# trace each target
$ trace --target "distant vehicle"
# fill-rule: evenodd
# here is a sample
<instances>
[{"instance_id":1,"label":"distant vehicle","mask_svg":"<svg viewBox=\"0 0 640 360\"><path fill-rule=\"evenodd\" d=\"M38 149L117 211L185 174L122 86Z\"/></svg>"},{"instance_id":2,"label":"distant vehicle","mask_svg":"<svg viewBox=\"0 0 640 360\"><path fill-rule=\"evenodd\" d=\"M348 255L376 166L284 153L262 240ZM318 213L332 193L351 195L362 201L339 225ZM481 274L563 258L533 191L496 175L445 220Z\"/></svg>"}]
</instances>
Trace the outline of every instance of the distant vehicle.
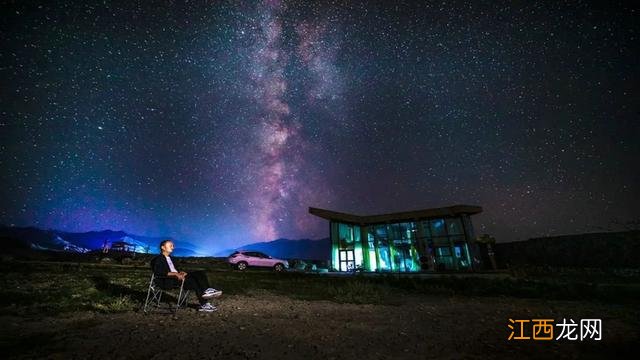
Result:
<instances>
[{"instance_id":1,"label":"distant vehicle","mask_svg":"<svg viewBox=\"0 0 640 360\"><path fill-rule=\"evenodd\" d=\"M277 259L263 253L263 252L239 250L231 254L228 258L228 263L237 268L238 270L243 271L250 267L268 267L273 269L274 271L279 272L289 268L289 264L287 260Z\"/></svg>"}]
</instances>

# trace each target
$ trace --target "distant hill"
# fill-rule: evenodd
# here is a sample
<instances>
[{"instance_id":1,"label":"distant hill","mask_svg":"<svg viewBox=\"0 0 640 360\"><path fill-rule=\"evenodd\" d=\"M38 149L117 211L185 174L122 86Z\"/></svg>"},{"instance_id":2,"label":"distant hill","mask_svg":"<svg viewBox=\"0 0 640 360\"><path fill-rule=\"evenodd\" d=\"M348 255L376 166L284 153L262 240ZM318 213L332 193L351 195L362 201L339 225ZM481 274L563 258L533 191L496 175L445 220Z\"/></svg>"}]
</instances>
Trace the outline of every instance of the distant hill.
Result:
<instances>
[{"instance_id":1,"label":"distant hill","mask_svg":"<svg viewBox=\"0 0 640 360\"><path fill-rule=\"evenodd\" d=\"M148 237L131 234L121 231L104 230L78 233L55 230L45 230L34 227L12 227L0 225L0 237L3 246L8 246L12 248L30 248L36 250L49 250L82 253L102 249L105 243L110 245L119 240L134 245L136 252L158 254L159 250L158 246L161 241L170 237ZM218 252L214 256L225 257L239 249L252 250L264 252L274 257L289 259L324 260L330 259L330 238L317 240L303 239L298 240L282 239L266 242L258 242ZM196 256L206 256L210 254L199 253L199 246L183 241L178 241L172 255L185 257Z\"/></svg>"},{"instance_id":2,"label":"distant hill","mask_svg":"<svg viewBox=\"0 0 640 360\"><path fill-rule=\"evenodd\" d=\"M237 250L251 250L263 252L269 255L277 258L292 259L319 260L325 260L330 258L331 244L329 238L319 239L320 240L302 239L298 240L282 239L266 242L260 242L244 245L237 248L224 250L215 254L215 256L222 257L226 257Z\"/></svg>"},{"instance_id":3,"label":"distant hill","mask_svg":"<svg viewBox=\"0 0 640 360\"><path fill-rule=\"evenodd\" d=\"M636 230L629 231L605 232L560 235L547 237L532 238L525 241L498 243L493 246L497 263L499 268L504 268L516 266L547 266L585 268L598 268L609 269L621 268L640 269L640 231Z\"/></svg>"},{"instance_id":4,"label":"distant hill","mask_svg":"<svg viewBox=\"0 0 640 360\"><path fill-rule=\"evenodd\" d=\"M134 245L136 252L145 253L159 253L158 244L169 237L148 237L131 234L121 231L115 231L109 230L78 233L66 232L55 230L45 230L34 227L14 227L0 226L0 236L6 244L15 247L21 244L35 250L49 250L85 253L93 250L102 249L105 243L110 246L113 242L122 241ZM180 241L179 246L174 251L174 256L202 256L198 252L198 247L191 243Z\"/></svg>"}]
</instances>

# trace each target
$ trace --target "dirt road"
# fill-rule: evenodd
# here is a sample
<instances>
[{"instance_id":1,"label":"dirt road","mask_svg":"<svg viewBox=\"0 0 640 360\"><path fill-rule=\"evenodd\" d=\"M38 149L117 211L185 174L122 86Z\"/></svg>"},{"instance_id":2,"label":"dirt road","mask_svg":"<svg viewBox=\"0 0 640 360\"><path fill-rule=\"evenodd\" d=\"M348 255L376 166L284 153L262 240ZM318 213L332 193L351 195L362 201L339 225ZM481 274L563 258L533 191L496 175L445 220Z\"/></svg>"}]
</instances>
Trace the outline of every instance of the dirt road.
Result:
<instances>
[{"instance_id":1,"label":"dirt road","mask_svg":"<svg viewBox=\"0 0 640 360\"><path fill-rule=\"evenodd\" d=\"M147 315L137 312L106 314L87 312L48 317L30 318L5 314L1 317L2 352L12 358L114 358L157 359L183 358L202 359L414 359L436 358L447 359L470 358L601 358L633 350L638 341L637 310L626 306L613 306L604 304L500 298L438 297L409 297L400 300L397 305L367 305L341 304L325 301L301 301L264 293L256 293L251 296L223 296L217 303L219 311L215 313L199 313L193 309L183 310L176 317L158 313ZM604 340L574 341L508 341L508 319L550 318L558 321L565 317L577 320L583 318L602 318Z\"/></svg>"}]
</instances>

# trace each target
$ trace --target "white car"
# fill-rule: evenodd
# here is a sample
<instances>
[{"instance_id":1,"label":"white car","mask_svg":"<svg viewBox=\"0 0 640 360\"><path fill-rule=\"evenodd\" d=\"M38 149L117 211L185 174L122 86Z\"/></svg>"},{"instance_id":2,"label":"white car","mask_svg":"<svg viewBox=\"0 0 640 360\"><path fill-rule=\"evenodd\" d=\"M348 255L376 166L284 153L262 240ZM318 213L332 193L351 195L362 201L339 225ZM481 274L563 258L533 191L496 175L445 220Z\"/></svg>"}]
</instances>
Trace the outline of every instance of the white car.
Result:
<instances>
[{"instance_id":1,"label":"white car","mask_svg":"<svg viewBox=\"0 0 640 360\"><path fill-rule=\"evenodd\" d=\"M287 260L278 259L257 251L239 250L231 254L228 258L228 263L234 266L241 271L245 270L249 267L266 267L271 268L275 271L280 272L290 267Z\"/></svg>"}]
</instances>

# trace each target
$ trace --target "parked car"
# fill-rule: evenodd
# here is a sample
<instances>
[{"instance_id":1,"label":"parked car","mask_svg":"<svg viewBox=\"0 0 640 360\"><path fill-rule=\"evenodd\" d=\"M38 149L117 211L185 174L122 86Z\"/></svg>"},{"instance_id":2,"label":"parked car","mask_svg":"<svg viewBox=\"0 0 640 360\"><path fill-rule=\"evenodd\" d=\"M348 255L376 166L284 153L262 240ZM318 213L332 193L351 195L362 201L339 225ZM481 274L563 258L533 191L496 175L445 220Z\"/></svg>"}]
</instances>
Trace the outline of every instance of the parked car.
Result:
<instances>
[{"instance_id":1,"label":"parked car","mask_svg":"<svg viewBox=\"0 0 640 360\"><path fill-rule=\"evenodd\" d=\"M277 259L261 252L240 250L231 254L228 258L228 263L235 267L241 271L245 270L249 267L266 267L271 268L275 271L280 272L289 268L289 264L287 260Z\"/></svg>"}]
</instances>

